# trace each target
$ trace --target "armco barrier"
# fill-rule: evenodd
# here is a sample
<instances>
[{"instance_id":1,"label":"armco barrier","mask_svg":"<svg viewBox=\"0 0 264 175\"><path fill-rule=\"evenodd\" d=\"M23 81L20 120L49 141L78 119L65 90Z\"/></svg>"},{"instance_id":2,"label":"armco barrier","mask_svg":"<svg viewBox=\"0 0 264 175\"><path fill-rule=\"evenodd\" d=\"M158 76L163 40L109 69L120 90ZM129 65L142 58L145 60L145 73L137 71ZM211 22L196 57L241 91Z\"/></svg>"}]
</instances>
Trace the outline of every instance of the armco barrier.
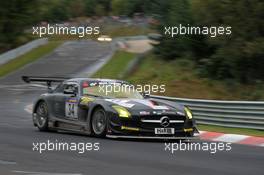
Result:
<instances>
[{"instance_id":1,"label":"armco barrier","mask_svg":"<svg viewBox=\"0 0 264 175\"><path fill-rule=\"evenodd\" d=\"M31 50L41 45L47 44L48 40L47 38L40 38L42 39L38 39L30 42L19 47L6 52L0 55L0 65L5 63L17 57L22 55Z\"/></svg>"},{"instance_id":2,"label":"armco barrier","mask_svg":"<svg viewBox=\"0 0 264 175\"><path fill-rule=\"evenodd\" d=\"M192 110L194 118L196 119L198 124L207 124L221 126L241 128L255 129L264 130L264 102L248 101L228 101L206 100L194 99L176 98L172 97L156 96L152 95L151 98L155 98L167 100L174 101L187 106Z\"/></svg>"}]
</instances>

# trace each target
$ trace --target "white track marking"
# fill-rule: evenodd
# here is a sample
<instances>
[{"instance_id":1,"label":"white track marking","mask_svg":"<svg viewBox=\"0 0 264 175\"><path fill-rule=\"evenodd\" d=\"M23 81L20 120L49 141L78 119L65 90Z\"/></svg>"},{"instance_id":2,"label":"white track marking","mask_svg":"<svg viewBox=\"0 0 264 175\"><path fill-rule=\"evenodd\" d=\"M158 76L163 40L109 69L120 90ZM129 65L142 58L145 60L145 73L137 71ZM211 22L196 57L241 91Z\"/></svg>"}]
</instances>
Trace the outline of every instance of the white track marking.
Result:
<instances>
[{"instance_id":1,"label":"white track marking","mask_svg":"<svg viewBox=\"0 0 264 175\"><path fill-rule=\"evenodd\" d=\"M33 104L29 104L31 105L27 105L24 109L25 111L31 114L33 109Z\"/></svg>"},{"instance_id":2,"label":"white track marking","mask_svg":"<svg viewBox=\"0 0 264 175\"><path fill-rule=\"evenodd\" d=\"M37 84L19 84L15 85L0 85L0 88L14 88L29 87L47 87L45 85Z\"/></svg>"},{"instance_id":3,"label":"white track marking","mask_svg":"<svg viewBox=\"0 0 264 175\"><path fill-rule=\"evenodd\" d=\"M212 140L216 141L220 141L225 142L235 143L243 140L249 137L249 136L244 135L230 134L225 134L223 135L218 137Z\"/></svg>"},{"instance_id":4,"label":"white track marking","mask_svg":"<svg viewBox=\"0 0 264 175\"><path fill-rule=\"evenodd\" d=\"M45 88L47 87L46 85L38 84L18 84L16 85L0 85L0 89L3 89L15 91L29 91L41 88Z\"/></svg>"},{"instance_id":5,"label":"white track marking","mask_svg":"<svg viewBox=\"0 0 264 175\"><path fill-rule=\"evenodd\" d=\"M258 146L264 147L264 143L263 143Z\"/></svg>"},{"instance_id":6,"label":"white track marking","mask_svg":"<svg viewBox=\"0 0 264 175\"><path fill-rule=\"evenodd\" d=\"M14 103L20 103L20 99L16 99L15 101L14 99Z\"/></svg>"},{"instance_id":7,"label":"white track marking","mask_svg":"<svg viewBox=\"0 0 264 175\"><path fill-rule=\"evenodd\" d=\"M58 173L44 172L38 172L24 171L20 171L14 170L11 172L19 174L35 175L83 175L79 173Z\"/></svg>"},{"instance_id":8,"label":"white track marking","mask_svg":"<svg viewBox=\"0 0 264 175\"><path fill-rule=\"evenodd\" d=\"M0 160L0 164L7 165L15 165L17 163L13 161Z\"/></svg>"},{"instance_id":9,"label":"white track marking","mask_svg":"<svg viewBox=\"0 0 264 175\"><path fill-rule=\"evenodd\" d=\"M206 131L200 131L199 129L199 134L202 134L208 132Z\"/></svg>"}]
</instances>

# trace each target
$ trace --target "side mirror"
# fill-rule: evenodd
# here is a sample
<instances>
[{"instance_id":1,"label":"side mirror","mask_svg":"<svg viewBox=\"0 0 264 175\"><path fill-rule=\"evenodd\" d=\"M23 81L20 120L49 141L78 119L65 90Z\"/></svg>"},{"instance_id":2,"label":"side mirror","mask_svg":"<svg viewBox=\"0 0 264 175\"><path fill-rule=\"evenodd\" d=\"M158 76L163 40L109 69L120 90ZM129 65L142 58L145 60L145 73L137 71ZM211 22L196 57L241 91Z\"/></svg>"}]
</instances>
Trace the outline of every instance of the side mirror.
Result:
<instances>
[{"instance_id":1,"label":"side mirror","mask_svg":"<svg viewBox=\"0 0 264 175\"><path fill-rule=\"evenodd\" d=\"M145 92L143 92L142 95L144 98L149 98L150 96L151 95Z\"/></svg>"}]
</instances>

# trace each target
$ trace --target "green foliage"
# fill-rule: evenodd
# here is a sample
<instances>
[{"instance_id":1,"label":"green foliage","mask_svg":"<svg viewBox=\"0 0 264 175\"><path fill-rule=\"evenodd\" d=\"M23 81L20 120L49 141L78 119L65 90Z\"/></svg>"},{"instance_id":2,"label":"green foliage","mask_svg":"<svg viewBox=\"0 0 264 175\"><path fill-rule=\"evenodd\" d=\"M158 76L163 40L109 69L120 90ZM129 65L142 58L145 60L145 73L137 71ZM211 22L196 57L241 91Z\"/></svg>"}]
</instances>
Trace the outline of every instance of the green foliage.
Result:
<instances>
[{"instance_id":1,"label":"green foliage","mask_svg":"<svg viewBox=\"0 0 264 175\"><path fill-rule=\"evenodd\" d=\"M183 58L177 59L168 61L168 60L159 59L157 55L151 53L146 55L143 59L140 64L130 76L126 77L126 79L134 84L166 84L166 92L158 95L169 96L184 98L209 99L220 100L264 100L264 94L263 92L264 86L262 81L257 82L257 84L253 85L246 84L242 84L232 79L221 80L214 80L206 78L201 78L197 73L197 69L194 68L196 64L194 60Z\"/></svg>"},{"instance_id":2,"label":"green foliage","mask_svg":"<svg viewBox=\"0 0 264 175\"><path fill-rule=\"evenodd\" d=\"M152 13L154 9L155 5L158 1L156 0L153 1L149 0L143 0L145 1L139 0L111 0L112 14L117 15L124 15L131 16L135 13Z\"/></svg>"},{"instance_id":3,"label":"green foliage","mask_svg":"<svg viewBox=\"0 0 264 175\"><path fill-rule=\"evenodd\" d=\"M31 24L38 20L38 18L35 14L38 12L36 6L38 6L39 2L40 1L28 0L11 0L7 1L1 1L0 4L0 34L1 32L0 39L0 45L1 45L7 49L10 47L10 43L14 43L17 37L18 37L23 33L25 28Z\"/></svg>"},{"instance_id":4,"label":"green foliage","mask_svg":"<svg viewBox=\"0 0 264 175\"><path fill-rule=\"evenodd\" d=\"M165 59L176 59L174 58L182 57L189 54L192 48L192 44L194 39L195 38L183 35L178 35L172 38L172 37L167 35L163 37L162 37L160 41L160 44L156 46L156 53L160 55ZM190 6L187 0L180 0L176 1L171 1L170 4L168 11L163 12L166 14L160 14L163 16L167 16L165 17L164 17L160 27L159 28L161 33L164 33L164 27L169 27L174 26L185 25L192 24L192 20L190 10Z\"/></svg>"},{"instance_id":5,"label":"green foliage","mask_svg":"<svg viewBox=\"0 0 264 175\"><path fill-rule=\"evenodd\" d=\"M96 0L86 0L84 1L85 7L85 13L87 16L91 16L94 15L94 8L96 4Z\"/></svg>"},{"instance_id":6,"label":"green foliage","mask_svg":"<svg viewBox=\"0 0 264 175\"><path fill-rule=\"evenodd\" d=\"M163 21L159 27L160 33L164 34L164 26L178 26L179 24L186 25L186 24L203 27L220 26L226 27L231 26L232 34L213 37L202 35L193 35L177 36L173 38L169 37L164 37L160 39L160 44L155 47L155 51L162 59L175 59L188 56L188 58L195 60L200 72L205 76L215 79L234 79L243 83L253 83L256 81L264 79L264 25L263 21L264 13L264 2L260 0L254 0L250 1L246 0L239 0L235 1L229 0L221 0L217 1L213 0L197 0L193 1L189 0L179 0L175 1L166 1L169 7L167 11L160 11L159 15L163 16Z\"/></svg>"},{"instance_id":7,"label":"green foliage","mask_svg":"<svg viewBox=\"0 0 264 175\"><path fill-rule=\"evenodd\" d=\"M42 21L57 23L76 17L85 16L125 15L131 16L138 12L142 12L151 16L159 20L159 24L156 29L164 36L160 38L160 44L155 45L155 53L165 60L172 60L182 58L189 59L194 61L200 72L204 77L210 77L213 79L234 79L243 83L254 83L260 80L264 80L264 25L263 21L264 13L264 4L263 0L197 0L167 0L165 1L157 0L61 0L9 0L0 2L0 52L9 49L29 40L28 36L24 32L33 25ZM205 35L178 35L173 38L164 35L164 26L178 26L179 24L193 26L205 26L209 27L214 26L232 27L232 34L219 36L213 38Z\"/></svg>"},{"instance_id":8,"label":"green foliage","mask_svg":"<svg viewBox=\"0 0 264 175\"><path fill-rule=\"evenodd\" d=\"M25 34L25 31L38 23L42 21L46 21L52 23L58 23L62 22L71 18L83 16L92 16L96 15L99 16L108 15L111 9L111 0L9 0L7 1L0 1L0 52L2 52L17 46L26 42L32 38Z\"/></svg>"},{"instance_id":9,"label":"green foliage","mask_svg":"<svg viewBox=\"0 0 264 175\"><path fill-rule=\"evenodd\" d=\"M113 15L128 14L128 9L126 8L127 4L127 2L123 0L112 0L111 6L112 4L112 11Z\"/></svg>"},{"instance_id":10,"label":"green foliage","mask_svg":"<svg viewBox=\"0 0 264 175\"><path fill-rule=\"evenodd\" d=\"M215 26L232 26L232 36L224 36L213 38L207 37L206 42L209 47L213 48L213 52L208 55L207 59L209 60L204 66L204 67L212 77L221 78L219 79L233 78L244 83L250 83L264 78L264 73L263 69L264 65L264 27L263 23L264 7L264 2L259 0L254 0L250 1L244 0L235 1L227 0L223 1L199 0L193 4L193 10L196 15L196 23L200 25Z\"/></svg>"},{"instance_id":11,"label":"green foliage","mask_svg":"<svg viewBox=\"0 0 264 175\"><path fill-rule=\"evenodd\" d=\"M105 15L104 7L100 4L97 4L95 7L95 13L97 16L101 16Z\"/></svg>"}]
</instances>

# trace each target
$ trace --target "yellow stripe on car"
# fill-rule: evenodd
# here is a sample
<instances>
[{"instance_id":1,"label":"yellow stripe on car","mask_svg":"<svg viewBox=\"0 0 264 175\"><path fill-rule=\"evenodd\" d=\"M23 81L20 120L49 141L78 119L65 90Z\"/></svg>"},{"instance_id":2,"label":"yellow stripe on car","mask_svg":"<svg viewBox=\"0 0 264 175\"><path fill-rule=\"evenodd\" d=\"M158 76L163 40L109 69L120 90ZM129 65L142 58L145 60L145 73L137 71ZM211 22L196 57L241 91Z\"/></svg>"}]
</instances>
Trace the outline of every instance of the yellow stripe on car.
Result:
<instances>
[{"instance_id":1,"label":"yellow stripe on car","mask_svg":"<svg viewBox=\"0 0 264 175\"><path fill-rule=\"evenodd\" d=\"M193 128L186 128L185 127L184 132L189 132L193 131Z\"/></svg>"},{"instance_id":2,"label":"yellow stripe on car","mask_svg":"<svg viewBox=\"0 0 264 175\"><path fill-rule=\"evenodd\" d=\"M187 107L184 108L186 114L189 119L192 119L193 115L192 117L192 113L191 110Z\"/></svg>"},{"instance_id":3,"label":"yellow stripe on car","mask_svg":"<svg viewBox=\"0 0 264 175\"><path fill-rule=\"evenodd\" d=\"M124 130L137 131L139 131L139 128L129 127L125 126L121 126L121 129Z\"/></svg>"}]
</instances>

